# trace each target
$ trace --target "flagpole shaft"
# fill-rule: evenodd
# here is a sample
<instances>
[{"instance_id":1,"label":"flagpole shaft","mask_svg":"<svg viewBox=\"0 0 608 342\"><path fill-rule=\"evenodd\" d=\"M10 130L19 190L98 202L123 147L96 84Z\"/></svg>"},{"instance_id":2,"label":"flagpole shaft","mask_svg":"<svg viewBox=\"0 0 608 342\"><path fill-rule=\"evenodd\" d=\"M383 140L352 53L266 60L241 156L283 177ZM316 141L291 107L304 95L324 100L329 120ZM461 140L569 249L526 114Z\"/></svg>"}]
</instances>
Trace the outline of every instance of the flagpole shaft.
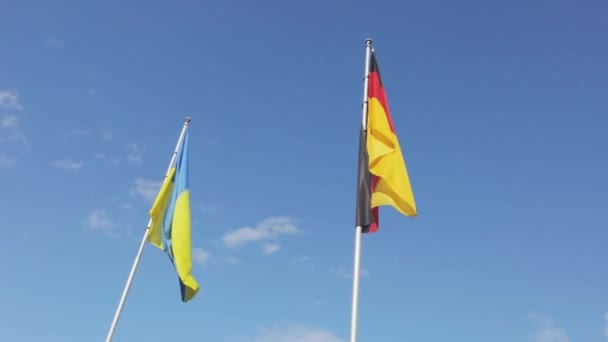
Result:
<instances>
[{"instance_id":1,"label":"flagpole shaft","mask_svg":"<svg viewBox=\"0 0 608 342\"><path fill-rule=\"evenodd\" d=\"M350 342L357 342L358 310L359 289L360 269L361 241L362 231L362 226L357 226L355 230L355 239L353 275L353 290L351 318L351 325Z\"/></svg>"},{"instance_id":2,"label":"flagpole shaft","mask_svg":"<svg viewBox=\"0 0 608 342\"><path fill-rule=\"evenodd\" d=\"M109 330L105 342L111 342L128 295L144 249L152 220L150 219L147 226L134 261L122 294ZM177 155L177 153L182 142L191 120L189 117L186 117L184 124L173 153L165 175L165 179L168 176Z\"/></svg>"},{"instance_id":3,"label":"flagpole shaft","mask_svg":"<svg viewBox=\"0 0 608 342\"><path fill-rule=\"evenodd\" d=\"M135 274L139 264L141 256L143 252L148 234L149 228L146 228L141 242L129 275L124 289L121 297L106 339L106 342L110 342L112 339L119 319L127 297Z\"/></svg>"},{"instance_id":4,"label":"flagpole shaft","mask_svg":"<svg viewBox=\"0 0 608 342\"><path fill-rule=\"evenodd\" d=\"M350 342L356 342L357 340L359 294L360 272L361 242L362 232L362 226L357 226L355 230L355 244L354 251L353 274L353 287L352 300L351 323ZM368 86L370 65L372 46L372 39L366 39L366 50L364 80L363 100L362 109L362 126L365 131L367 128L367 118L368 96Z\"/></svg>"},{"instance_id":5,"label":"flagpole shaft","mask_svg":"<svg viewBox=\"0 0 608 342\"><path fill-rule=\"evenodd\" d=\"M367 38L366 43L366 50L365 63L363 95L362 110L362 126L364 130L367 130L367 120L368 98L368 93L369 75L371 59L372 47L372 40Z\"/></svg>"}]
</instances>

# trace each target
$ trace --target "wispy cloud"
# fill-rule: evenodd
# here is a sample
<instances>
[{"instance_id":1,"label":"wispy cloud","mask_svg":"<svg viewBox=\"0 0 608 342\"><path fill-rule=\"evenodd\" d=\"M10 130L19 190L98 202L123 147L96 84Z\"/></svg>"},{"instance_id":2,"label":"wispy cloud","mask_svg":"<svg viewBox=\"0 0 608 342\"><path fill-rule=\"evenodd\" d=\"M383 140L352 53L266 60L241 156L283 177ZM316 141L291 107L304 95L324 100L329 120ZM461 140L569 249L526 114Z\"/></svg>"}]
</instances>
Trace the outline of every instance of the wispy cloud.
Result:
<instances>
[{"instance_id":1,"label":"wispy cloud","mask_svg":"<svg viewBox=\"0 0 608 342\"><path fill-rule=\"evenodd\" d=\"M13 128L17 126L18 124L18 117L12 114L4 114L0 119L0 127L7 128Z\"/></svg>"},{"instance_id":2,"label":"wispy cloud","mask_svg":"<svg viewBox=\"0 0 608 342\"><path fill-rule=\"evenodd\" d=\"M89 133L89 131L84 129L75 129L71 131L72 136L73 135L77 135L81 136L88 135Z\"/></svg>"},{"instance_id":3,"label":"wispy cloud","mask_svg":"<svg viewBox=\"0 0 608 342\"><path fill-rule=\"evenodd\" d=\"M224 259L227 263L235 265L239 265L240 263L240 262L237 258L229 256L224 257Z\"/></svg>"},{"instance_id":4,"label":"wispy cloud","mask_svg":"<svg viewBox=\"0 0 608 342\"><path fill-rule=\"evenodd\" d=\"M143 164L144 160L142 155L145 150L140 144L134 143L131 143L120 146L118 150L110 151L106 151L101 153L97 153L86 163L93 162L101 162L109 166L130 165L135 166ZM95 133L95 129L76 128L66 132L66 137L73 136L88 136ZM0 118L0 127L5 126L15 126L17 118L14 115L6 118ZM112 140L113 136L111 131L107 129L102 129L97 131L102 140L108 142ZM14 128L11 136L13 140L17 139L17 132Z\"/></svg>"},{"instance_id":5,"label":"wispy cloud","mask_svg":"<svg viewBox=\"0 0 608 342\"><path fill-rule=\"evenodd\" d=\"M98 153L94 156L93 160L95 161L100 160L104 162L108 165L111 166L115 166L120 164L120 158L117 157L113 155L109 155L102 153Z\"/></svg>"},{"instance_id":6,"label":"wispy cloud","mask_svg":"<svg viewBox=\"0 0 608 342\"><path fill-rule=\"evenodd\" d=\"M347 341L335 335L330 332L320 328L303 325L282 325L270 329L262 328L261 330L261 334L254 339L254 342L345 342Z\"/></svg>"},{"instance_id":7,"label":"wispy cloud","mask_svg":"<svg viewBox=\"0 0 608 342\"><path fill-rule=\"evenodd\" d=\"M29 147L28 141L21 127L20 120L18 116L13 113L23 110L23 106L19 103L19 96L15 91L9 90L0 90L0 143L5 143L10 142L23 144L27 147Z\"/></svg>"},{"instance_id":8,"label":"wispy cloud","mask_svg":"<svg viewBox=\"0 0 608 342\"><path fill-rule=\"evenodd\" d=\"M193 261L200 265L204 265L209 261L210 257L210 253L207 251L201 248L195 247L196 248L192 248L192 257Z\"/></svg>"},{"instance_id":9,"label":"wispy cloud","mask_svg":"<svg viewBox=\"0 0 608 342\"><path fill-rule=\"evenodd\" d=\"M101 232L108 235L114 235L114 229L117 225L109 219L105 211L101 209L95 209L89 214L85 220L85 224L89 229Z\"/></svg>"},{"instance_id":10,"label":"wispy cloud","mask_svg":"<svg viewBox=\"0 0 608 342\"><path fill-rule=\"evenodd\" d=\"M224 235L223 242L226 247L233 248L245 244L270 239L274 239L281 235L295 234L299 232L292 218L282 216L280 217L271 217L259 223L254 227L244 227L230 231Z\"/></svg>"},{"instance_id":11,"label":"wispy cloud","mask_svg":"<svg viewBox=\"0 0 608 342\"><path fill-rule=\"evenodd\" d=\"M82 168L84 164L83 162L79 162L74 160L70 157L71 158L62 159L51 162L51 165L57 168L65 170L76 170Z\"/></svg>"},{"instance_id":12,"label":"wispy cloud","mask_svg":"<svg viewBox=\"0 0 608 342\"><path fill-rule=\"evenodd\" d=\"M0 107L6 108L10 109L23 110L23 106L19 103L19 96L17 92L9 90L0 90Z\"/></svg>"},{"instance_id":13,"label":"wispy cloud","mask_svg":"<svg viewBox=\"0 0 608 342\"><path fill-rule=\"evenodd\" d=\"M102 129L101 134L103 140L106 141L111 141L112 139L112 132L108 129Z\"/></svg>"},{"instance_id":14,"label":"wispy cloud","mask_svg":"<svg viewBox=\"0 0 608 342\"><path fill-rule=\"evenodd\" d=\"M64 135L65 138L69 139L73 137L84 137L89 135L90 133L90 131L86 129L79 128L75 128L65 132Z\"/></svg>"},{"instance_id":15,"label":"wispy cloud","mask_svg":"<svg viewBox=\"0 0 608 342\"><path fill-rule=\"evenodd\" d=\"M197 207L203 214L210 215L218 213L220 211L220 207L216 205L210 204L199 204Z\"/></svg>"},{"instance_id":16,"label":"wispy cloud","mask_svg":"<svg viewBox=\"0 0 608 342\"><path fill-rule=\"evenodd\" d=\"M140 145L135 143L131 143L124 146L124 147L128 152L125 158L126 162L133 165L138 165L143 163L143 157L140 155L146 150Z\"/></svg>"},{"instance_id":17,"label":"wispy cloud","mask_svg":"<svg viewBox=\"0 0 608 342\"><path fill-rule=\"evenodd\" d=\"M123 147L128 151L129 151L133 153L139 153L144 152L145 149L140 145L136 143L129 143L131 144L127 144Z\"/></svg>"},{"instance_id":18,"label":"wispy cloud","mask_svg":"<svg viewBox=\"0 0 608 342\"><path fill-rule=\"evenodd\" d=\"M209 138L210 137L202 137L203 141L206 146L211 147L217 146L220 143L217 140Z\"/></svg>"},{"instance_id":19,"label":"wispy cloud","mask_svg":"<svg viewBox=\"0 0 608 342\"><path fill-rule=\"evenodd\" d=\"M47 38L46 43L48 45L55 48L63 48L65 45L65 41L62 39L61 39L54 37L49 37L51 38Z\"/></svg>"},{"instance_id":20,"label":"wispy cloud","mask_svg":"<svg viewBox=\"0 0 608 342\"><path fill-rule=\"evenodd\" d=\"M570 342L570 340L563 329L556 327L550 319L542 315L538 314L532 314L527 318L535 323L536 327L534 332L528 336L528 340L534 342Z\"/></svg>"},{"instance_id":21,"label":"wispy cloud","mask_svg":"<svg viewBox=\"0 0 608 342\"><path fill-rule=\"evenodd\" d=\"M134 165L138 165L143 163L143 159L142 156L132 154L128 154L125 159L126 159L127 162Z\"/></svg>"},{"instance_id":22,"label":"wispy cloud","mask_svg":"<svg viewBox=\"0 0 608 342\"><path fill-rule=\"evenodd\" d=\"M0 154L0 167L5 168L12 167L16 165L16 158L9 156Z\"/></svg>"},{"instance_id":23,"label":"wispy cloud","mask_svg":"<svg viewBox=\"0 0 608 342\"><path fill-rule=\"evenodd\" d=\"M307 256L303 256L293 259L293 263L295 264L299 264L310 263L312 260L312 258Z\"/></svg>"},{"instance_id":24,"label":"wispy cloud","mask_svg":"<svg viewBox=\"0 0 608 342\"><path fill-rule=\"evenodd\" d=\"M0 142L11 142L22 143L28 145L27 139L21 127L19 118L13 114L2 114L0 117Z\"/></svg>"},{"instance_id":25,"label":"wispy cloud","mask_svg":"<svg viewBox=\"0 0 608 342\"><path fill-rule=\"evenodd\" d=\"M137 144L129 144L121 146L121 150L110 152L98 153L93 157L94 161L101 161L110 166L129 165L141 165L144 161L142 154L142 152L146 150ZM101 138L105 141L112 141L112 133L108 130L100 130Z\"/></svg>"},{"instance_id":26,"label":"wispy cloud","mask_svg":"<svg viewBox=\"0 0 608 342\"><path fill-rule=\"evenodd\" d=\"M338 266L338 267L330 269L330 272L334 273L334 274L346 279L351 279L353 278L353 274L351 270L348 270L342 266ZM365 268L361 267L359 272L361 277L362 278L369 277L369 271Z\"/></svg>"},{"instance_id":27,"label":"wispy cloud","mask_svg":"<svg viewBox=\"0 0 608 342\"><path fill-rule=\"evenodd\" d=\"M163 181L148 180L139 178L135 179L135 185L130 191L132 195L139 196L143 198L149 202L153 202L157 195L159 190L162 185Z\"/></svg>"},{"instance_id":28,"label":"wispy cloud","mask_svg":"<svg viewBox=\"0 0 608 342\"><path fill-rule=\"evenodd\" d=\"M280 245L278 244L266 244L263 246L263 250L264 254L269 255L274 253L280 250Z\"/></svg>"},{"instance_id":29,"label":"wispy cloud","mask_svg":"<svg viewBox=\"0 0 608 342\"><path fill-rule=\"evenodd\" d=\"M292 259L292 263L295 265L299 265L299 267L306 267L311 269L315 269L316 267L311 257L307 256L302 256Z\"/></svg>"},{"instance_id":30,"label":"wispy cloud","mask_svg":"<svg viewBox=\"0 0 608 342\"><path fill-rule=\"evenodd\" d=\"M73 131L72 129L72 134L77 135L88 135L89 133L90 132L85 129L74 129Z\"/></svg>"}]
</instances>

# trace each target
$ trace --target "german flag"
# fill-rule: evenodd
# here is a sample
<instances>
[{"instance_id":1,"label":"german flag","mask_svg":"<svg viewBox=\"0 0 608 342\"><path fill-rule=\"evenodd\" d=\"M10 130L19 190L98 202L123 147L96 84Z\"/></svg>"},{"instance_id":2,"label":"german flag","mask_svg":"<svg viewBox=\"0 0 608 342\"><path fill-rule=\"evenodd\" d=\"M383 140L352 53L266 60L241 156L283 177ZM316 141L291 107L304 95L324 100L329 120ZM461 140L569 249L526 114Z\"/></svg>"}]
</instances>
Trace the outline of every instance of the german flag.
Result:
<instances>
[{"instance_id":1,"label":"german flag","mask_svg":"<svg viewBox=\"0 0 608 342\"><path fill-rule=\"evenodd\" d=\"M356 225L361 226L364 233L372 233L378 231L379 217L378 206L390 205L403 215L410 216L417 216L416 206L405 163L390 113L385 90L383 86L378 65L374 51L372 49L368 82L367 112L365 120L366 126L361 128L360 133L357 194Z\"/></svg>"}]
</instances>

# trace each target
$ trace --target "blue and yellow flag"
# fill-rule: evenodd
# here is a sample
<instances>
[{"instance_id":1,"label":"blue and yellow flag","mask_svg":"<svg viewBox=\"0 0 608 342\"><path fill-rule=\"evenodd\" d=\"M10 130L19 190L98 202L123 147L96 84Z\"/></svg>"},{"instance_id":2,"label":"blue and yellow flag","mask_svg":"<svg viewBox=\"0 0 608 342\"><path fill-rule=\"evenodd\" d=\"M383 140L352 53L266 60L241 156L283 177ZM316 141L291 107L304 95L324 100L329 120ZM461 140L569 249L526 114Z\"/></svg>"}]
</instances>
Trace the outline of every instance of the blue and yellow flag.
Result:
<instances>
[{"instance_id":1,"label":"blue and yellow flag","mask_svg":"<svg viewBox=\"0 0 608 342\"><path fill-rule=\"evenodd\" d=\"M187 302L195 296L199 289L198 283L192 274L191 229L190 204L188 177L188 132L186 131L181 148L159 192L149 213L152 221L147 239L153 245L167 253L177 272L179 279L182 301Z\"/></svg>"}]
</instances>

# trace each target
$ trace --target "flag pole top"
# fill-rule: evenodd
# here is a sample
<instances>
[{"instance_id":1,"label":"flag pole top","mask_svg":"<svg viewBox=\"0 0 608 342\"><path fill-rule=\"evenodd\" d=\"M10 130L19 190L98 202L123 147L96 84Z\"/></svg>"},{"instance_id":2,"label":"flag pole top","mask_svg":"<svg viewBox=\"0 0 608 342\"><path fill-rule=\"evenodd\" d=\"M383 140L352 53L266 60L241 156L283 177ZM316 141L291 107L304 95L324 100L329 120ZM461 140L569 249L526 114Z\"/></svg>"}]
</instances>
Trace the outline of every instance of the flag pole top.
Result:
<instances>
[{"instance_id":1,"label":"flag pole top","mask_svg":"<svg viewBox=\"0 0 608 342\"><path fill-rule=\"evenodd\" d=\"M186 117L185 119L185 123L188 124L191 122L191 118L190 117Z\"/></svg>"},{"instance_id":2,"label":"flag pole top","mask_svg":"<svg viewBox=\"0 0 608 342\"><path fill-rule=\"evenodd\" d=\"M372 39L371 38L367 38L365 42L366 47L371 47L372 43Z\"/></svg>"}]
</instances>

